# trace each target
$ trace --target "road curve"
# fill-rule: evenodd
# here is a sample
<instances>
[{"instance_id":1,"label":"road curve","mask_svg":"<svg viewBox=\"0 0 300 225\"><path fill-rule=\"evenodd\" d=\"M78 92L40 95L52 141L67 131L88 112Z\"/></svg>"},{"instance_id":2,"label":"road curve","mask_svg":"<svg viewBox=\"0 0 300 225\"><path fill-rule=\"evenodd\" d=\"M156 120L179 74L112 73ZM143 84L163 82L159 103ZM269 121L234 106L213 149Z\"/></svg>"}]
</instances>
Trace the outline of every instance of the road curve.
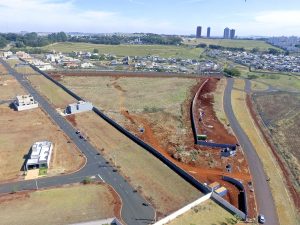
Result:
<instances>
[{"instance_id":1,"label":"road curve","mask_svg":"<svg viewBox=\"0 0 300 225\"><path fill-rule=\"evenodd\" d=\"M243 130L240 125L234 114L231 101L231 93L233 88L234 80L233 78L228 78L223 100L224 108L226 114L232 129L236 136L245 153L249 166L250 171L252 176L258 210L259 213L263 214L266 218L266 225L279 225L278 219L274 202L268 182L265 180L267 179L264 171L263 166L258 155L257 155L256 151L248 137ZM249 84L246 83L246 91L249 92Z\"/></svg>"},{"instance_id":2,"label":"road curve","mask_svg":"<svg viewBox=\"0 0 300 225\"><path fill-rule=\"evenodd\" d=\"M15 71L4 61L1 58L0 61L12 76L14 76L23 87L29 93L38 101L39 105L51 118L60 128L74 143L87 158L87 163L82 169L72 174L43 178L35 180L22 181L3 184L0 185L0 193L9 193L16 187L18 191L27 190L34 190L40 188L45 188L81 182L86 176L95 176L98 180L103 181L112 186L119 195L122 201L122 207L121 216L125 223L129 225L142 225L149 224L154 220L155 212L151 206L145 206L143 205L146 201L140 194L135 192L132 186L117 172L115 172L114 168L107 163L103 156L97 154L98 152L90 143L79 138L74 128L60 115L57 112L53 106L49 104L47 100L36 91L28 81L20 74Z\"/></svg>"}]
</instances>

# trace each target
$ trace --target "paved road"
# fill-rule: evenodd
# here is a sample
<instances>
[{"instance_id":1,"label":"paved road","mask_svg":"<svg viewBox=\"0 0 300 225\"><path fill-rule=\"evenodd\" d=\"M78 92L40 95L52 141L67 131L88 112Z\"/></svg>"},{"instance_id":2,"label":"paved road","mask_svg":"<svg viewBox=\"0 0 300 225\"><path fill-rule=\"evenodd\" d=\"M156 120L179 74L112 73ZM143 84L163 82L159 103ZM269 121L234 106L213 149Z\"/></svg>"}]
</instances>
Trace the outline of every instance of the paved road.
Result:
<instances>
[{"instance_id":1,"label":"paved road","mask_svg":"<svg viewBox=\"0 0 300 225\"><path fill-rule=\"evenodd\" d=\"M233 87L234 79L232 78L228 78L224 96L224 109L232 128L242 147L246 156L249 166L253 181L257 204L259 213L264 214L266 218L266 225L279 225L278 219L273 199L268 182L265 180L267 179L263 169L263 167L259 157L256 152L255 149L247 136L241 127L234 114L231 102L231 92ZM245 91L250 91L249 83L246 83Z\"/></svg>"},{"instance_id":2,"label":"paved road","mask_svg":"<svg viewBox=\"0 0 300 225\"><path fill-rule=\"evenodd\" d=\"M113 172L115 171L113 167L106 163L106 160L101 155L97 155L97 151L90 143L79 138L74 128L60 115L57 112L31 85L23 76L15 71L4 61L0 60L1 63L6 67L10 74L14 76L26 90L29 93L38 101L40 107L44 109L52 119L60 128L62 132L66 133L69 137L86 157L87 159L87 163L84 168L77 172L72 174L53 177L43 178L36 180L26 181L4 184L0 185L0 193L8 193L12 191L15 186L20 190L31 190L33 189L50 187L80 182L87 176L96 176L97 179L103 180L114 188L121 198L123 207L121 212L123 220L129 225L135 225L148 224L152 222L155 216L155 213L153 208L149 206L142 206L147 201L141 197L139 193L135 193L133 187L129 185L126 181L118 172Z\"/></svg>"}]
</instances>

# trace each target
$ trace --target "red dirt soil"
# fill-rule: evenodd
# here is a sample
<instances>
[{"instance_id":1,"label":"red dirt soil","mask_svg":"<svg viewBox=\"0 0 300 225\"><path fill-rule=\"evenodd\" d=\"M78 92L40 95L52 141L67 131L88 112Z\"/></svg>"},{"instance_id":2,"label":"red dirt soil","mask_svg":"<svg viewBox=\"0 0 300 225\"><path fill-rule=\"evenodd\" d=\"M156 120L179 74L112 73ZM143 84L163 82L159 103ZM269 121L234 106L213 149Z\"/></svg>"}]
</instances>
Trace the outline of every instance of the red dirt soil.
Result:
<instances>
[{"instance_id":1,"label":"red dirt soil","mask_svg":"<svg viewBox=\"0 0 300 225\"><path fill-rule=\"evenodd\" d=\"M232 161L233 172L231 173L225 172L224 169L212 168L206 168L202 166L183 163L173 158L168 150L168 147L174 147L171 143L167 143L166 147L167 138L159 134L154 132L150 122L140 115L135 114L131 114L127 111L122 110L120 113L130 121L130 125L125 126L132 131L136 131L138 127L142 126L144 129L143 133L134 133L144 140L170 160L181 168L188 172L198 180L204 183L211 183L216 181L228 189L228 193L224 198L238 208L238 198L239 190L234 185L222 180L222 176L225 175L241 180L245 184L251 181L251 174L247 173L238 172L236 164L242 164L238 166L248 170L248 166L246 162L238 163L240 159L244 158L242 151L238 151L236 157ZM216 131L220 128L222 134L217 134L212 137L220 138L224 138L229 143L236 143L235 137L228 133L227 129L219 122L213 110L213 98L209 96L209 99L202 97L203 102L201 105L206 115L211 114L207 118L211 121L210 124L217 128ZM254 196L248 189L247 185L245 186L248 197L249 218L256 216L256 206ZM196 146L194 143L192 132L190 132L186 141L188 141L191 149L195 149L207 152L215 152L219 150ZM205 94L209 93L215 90L217 82L217 79L213 79L209 82L209 86L204 89ZM190 100L201 85L203 81L201 80L193 89L191 95ZM216 156L213 159L220 161L220 156ZM190 122L190 118L188 116L184 121ZM188 110L191 104L189 100L189 107L184 107ZM215 154L219 155L219 153Z\"/></svg>"},{"instance_id":2,"label":"red dirt soil","mask_svg":"<svg viewBox=\"0 0 300 225\"><path fill-rule=\"evenodd\" d=\"M255 109L255 107L252 98L247 94L246 98L246 102L249 109L252 117L255 122L256 125L259 129L271 150L276 159L277 163L278 163L285 178L285 181L294 203L299 212L300 210L300 197L297 191L294 187L291 180L290 181L290 176L288 170L285 165L281 158L278 154L275 147L272 142L271 137L268 136L266 131L264 131L262 123L258 113Z\"/></svg>"},{"instance_id":3,"label":"red dirt soil","mask_svg":"<svg viewBox=\"0 0 300 225\"><path fill-rule=\"evenodd\" d=\"M235 144L237 141L235 137L231 134L228 131L218 119L214 111L213 106L214 101L212 93L217 89L217 84L216 79L208 79L208 81L203 87L199 93L196 97L198 97L195 103L195 107L193 107L193 115L195 119L195 123L199 122L195 125L198 134L205 134L208 136L208 140L217 143ZM203 115L200 122L200 114L202 111Z\"/></svg>"}]
</instances>

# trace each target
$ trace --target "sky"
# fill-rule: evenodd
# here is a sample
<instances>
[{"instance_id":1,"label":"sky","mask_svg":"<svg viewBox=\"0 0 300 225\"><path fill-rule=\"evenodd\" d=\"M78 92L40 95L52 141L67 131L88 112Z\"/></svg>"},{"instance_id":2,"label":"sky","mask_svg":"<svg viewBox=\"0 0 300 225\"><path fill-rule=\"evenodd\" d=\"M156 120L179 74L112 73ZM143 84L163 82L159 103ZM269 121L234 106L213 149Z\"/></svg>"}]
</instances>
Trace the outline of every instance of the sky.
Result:
<instances>
[{"instance_id":1,"label":"sky","mask_svg":"<svg viewBox=\"0 0 300 225\"><path fill-rule=\"evenodd\" d=\"M17 32L24 31L47 32L56 32L60 31L71 32L104 33L122 32L126 33L139 32L144 32L164 34L177 34L184 35L195 34L196 26L202 26L205 31L207 26L211 26L211 36L217 36L222 35L225 27L234 28L237 36L289 36L293 35L300 36L300 0L182 0L0 0L0 13L1 19L0 28L0 32Z\"/></svg>"}]
</instances>

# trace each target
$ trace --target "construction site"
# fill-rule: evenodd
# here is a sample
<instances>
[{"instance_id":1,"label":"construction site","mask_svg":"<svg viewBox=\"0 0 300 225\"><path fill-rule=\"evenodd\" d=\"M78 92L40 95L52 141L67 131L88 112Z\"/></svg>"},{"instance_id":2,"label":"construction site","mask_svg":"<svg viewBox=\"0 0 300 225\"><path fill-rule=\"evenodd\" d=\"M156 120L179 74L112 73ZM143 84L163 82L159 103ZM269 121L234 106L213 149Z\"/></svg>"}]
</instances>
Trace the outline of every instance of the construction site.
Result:
<instances>
[{"instance_id":1,"label":"construction site","mask_svg":"<svg viewBox=\"0 0 300 225\"><path fill-rule=\"evenodd\" d=\"M183 169L202 183L209 185L213 183L217 185L221 196L237 208L247 211L248 218L254 218L257 213L254 196L251 177L244 154L228 124L224 125L217 117L214 111L214 93L221 78L158 78L143 74L138 77L122 76L98 76L94 73L90 76L67 73L53 76L69 88L90 101L127 129L153 147L178 166ZM192 116L197 122L196 129L197 133L205 134L208 143L222 143L235 146L234 151L223 148L219 148L197 145L192 126ZM223 177L229 177L239 181L243 184L243 189L225 179ZM179 86L184 89L180 97L175 97L173 88L180 92ZM169 99L164 96L174 97L169 101L160 102L160 99ZM76 124L76 114L71 119L73 124ZM105 102L97 99L100 94ZM192 108L192 103L195 97L196 104ZM161 83L160 87L155 83L159 81ZM141 98L136 104L135 98ZM106 101L109 95L110 103Z\"/></svg>"}]
</instances>

